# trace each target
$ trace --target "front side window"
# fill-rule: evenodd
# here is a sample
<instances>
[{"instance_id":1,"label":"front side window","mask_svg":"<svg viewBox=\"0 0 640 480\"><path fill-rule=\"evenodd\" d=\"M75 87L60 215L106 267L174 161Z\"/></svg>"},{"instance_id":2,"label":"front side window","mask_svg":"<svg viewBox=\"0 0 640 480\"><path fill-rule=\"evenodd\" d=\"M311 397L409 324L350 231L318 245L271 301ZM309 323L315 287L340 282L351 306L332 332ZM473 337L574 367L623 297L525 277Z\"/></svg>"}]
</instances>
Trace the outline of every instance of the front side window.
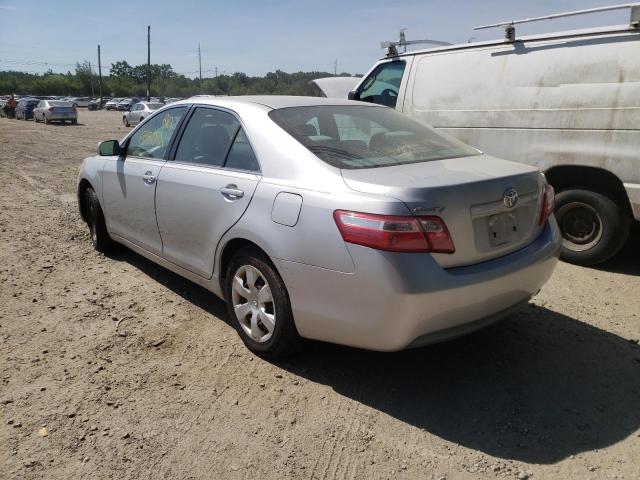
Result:
<instances>
[{"instance_id":1,"label":"front side window","mask_svg":"<svg viewBox=\"0 0 640 480\"><path fill-rule=\"evenodd\" d=\"M439 132L392 109L372 106L338 105L323 105L321 106L293 107L272 110L269 114L272 120L323 161L338 168L345 169L372 168L453 158L480 155L479 151L453 138ZM318 133L308 128L310 121L320 127Z\"/></svg>"},{"instance_id":2,"label":"front side window","mask_svg":"<svg viewBox=\"0 0 640 480\"><path fill-rule=\"evenodd\" d=\"M181 107L173 108L157 114L139 127L129 139L126 150L127 156L133 156L156 159L163 159L173 134L183 115L185 114L187 107Z\"/></svg>"},{"instance_id":3,"label":"front side window","mask_svg":"<svg viewBox=\"0 0 640 480\"><path fill-rule=\"evenodd\" d=\"M358 99L365 102L375 103L387 106L392 108L396 107L398 96L403 75L406 65L404 61L395 61L379 65L369 77L362 84L358 92Z\"/></svg>"},{"instance_id":4,"label":"front side window","mask_svg":"<svg viewBox=\"0 0 640 480\"><path fill-rule=\"evenodd\" d=\"M208 108L198 107L191 117L185 129L176 152L175 160L186 163L192 163L219 167L223 166L229 148L240 126L239 121L232 114L219 110Z\"/></svg>"}]
</instances>

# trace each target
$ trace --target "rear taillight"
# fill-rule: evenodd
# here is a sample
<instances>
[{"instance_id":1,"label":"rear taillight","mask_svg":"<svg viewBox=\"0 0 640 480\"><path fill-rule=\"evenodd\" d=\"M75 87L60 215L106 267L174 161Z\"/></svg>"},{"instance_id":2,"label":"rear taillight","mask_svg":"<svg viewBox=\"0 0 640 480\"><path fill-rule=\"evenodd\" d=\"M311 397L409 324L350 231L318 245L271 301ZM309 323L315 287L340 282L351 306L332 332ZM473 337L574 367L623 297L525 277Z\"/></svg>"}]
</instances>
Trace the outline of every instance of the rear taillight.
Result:
<instances>
[{"instance_id":1,"label":"rear taillight","mask_svg":"<svg viewBox=\"0 0 640 480\"><path fill-rule=\"evenodd\" d=\"M455 248L445 223L439 216L423 216L415 217L382 215L336 210L334 214L334 219L345 242L361 245L381 250L397 252L418 252L455 253Z\"/></svg>"},{"instance_id":2,"label":"rear taillight","mask_svg":"<svg viewBox=\"0 0 640 480\"><path fill-rule=\"evenodd\" d=\"M542 201L539 219L538 225L542 225L548 220L549 216L553 213L555 204L555 194L554 189L550 184L546 184L543 190L542 195Z\"/></svg>"},{"instance_id":3,"label":"rear taillight","mask_svg":"<svg viewBox=\"0 0 640 480\"><path fill-rule=\"evenodd\" d=\"M49 107L48 110L49 112L53 112L54 111L54 107Z\"/></svg>"}]
</instances>

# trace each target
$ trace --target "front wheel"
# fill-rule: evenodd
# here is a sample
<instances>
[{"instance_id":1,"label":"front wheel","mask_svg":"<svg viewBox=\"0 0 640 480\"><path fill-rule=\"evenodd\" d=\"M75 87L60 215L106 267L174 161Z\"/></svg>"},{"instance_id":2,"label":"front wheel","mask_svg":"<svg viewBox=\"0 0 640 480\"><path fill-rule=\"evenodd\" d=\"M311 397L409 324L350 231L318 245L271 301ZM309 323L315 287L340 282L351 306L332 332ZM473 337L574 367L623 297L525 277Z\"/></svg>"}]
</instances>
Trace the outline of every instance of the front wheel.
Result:
<instances>
[{"instance_id":1,"label":"front wheel","mask_svg":"<svg viewBox=\"0 0 640 480\"><path fill-rule=\"evenodd\" d=\"M114 243L107 231L103 213L97 196L95 192L92 188L86 188L84 197L85 205L85 210L90 231L92 243L94 247L98 252L105 253L112 249Z\"/></svg>"},{"instance_id":2,"label":"front wheel","mask_svg":"<svg viewBox=\"0 0 640 480\"><path fill-rule=\"evenodd\" d=\"M243 249L232 258L225 279L225 294L230 318L244 343L252 352L265 358L276 359L292 353L300 347L302 341L296 329L286 286L268 258L257 250Z\"/></svg>"},{"instance_id":3,"label":"front wheel","mask_svg":"<svg viewBox=\"0 0 640 480\"><path fill-rule=\"evenodd\" d=\"M555 214L563 236L561 259L570 263L586 266L593 266L604 262L614 256L623 247L627 240L631 221L626 211L607 196L593 191L576 189L562 191L556 195L555 200L556 205Z\"/></svg>"}]
</instances>

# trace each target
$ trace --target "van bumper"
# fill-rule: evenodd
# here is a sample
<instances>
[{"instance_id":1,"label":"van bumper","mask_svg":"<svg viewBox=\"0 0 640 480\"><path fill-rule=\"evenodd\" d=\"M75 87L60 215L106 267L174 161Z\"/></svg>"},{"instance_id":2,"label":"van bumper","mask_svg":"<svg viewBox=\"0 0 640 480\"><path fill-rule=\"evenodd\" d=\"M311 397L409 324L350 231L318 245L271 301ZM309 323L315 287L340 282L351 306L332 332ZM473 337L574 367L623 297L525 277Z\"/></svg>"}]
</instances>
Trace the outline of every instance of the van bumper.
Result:
<instances>
[{"instance_id":1,"label":"van bumper","mask_svg":"<svg viewBox=\"0 0 640 480\"><path fill-rule=\"evenodd\" d=\"M634 218L640 221L640 184L624 183L624 187L627 193L628 198L630 202Z\"/></svg>"}]
</instances>

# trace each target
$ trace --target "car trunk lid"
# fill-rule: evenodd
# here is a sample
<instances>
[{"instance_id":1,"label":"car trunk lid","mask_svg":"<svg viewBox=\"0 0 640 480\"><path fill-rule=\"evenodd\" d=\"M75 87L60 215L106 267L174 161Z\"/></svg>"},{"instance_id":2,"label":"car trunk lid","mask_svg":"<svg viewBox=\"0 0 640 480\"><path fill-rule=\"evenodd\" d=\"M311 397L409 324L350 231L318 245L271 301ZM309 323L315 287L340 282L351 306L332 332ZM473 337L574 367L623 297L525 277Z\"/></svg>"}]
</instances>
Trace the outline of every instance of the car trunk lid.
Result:
<instances>
[{"instance_id":1,"label":"car trunk lid","mask_svg":"<svg viewBox=\"0 0 640 480\"><path fill-rule=\"evenodd\" d=\"M387 195L404 202L414 215L437 215L445 221L456 249L453 254L431 254L443 268L469 265L481 262L507 254L525 246L535 239L541 230L538 222L543 181L536 168L483 155L376 168L342 170L342 175L348 187L359 192Z\"/></svg>"}]
</instances>

